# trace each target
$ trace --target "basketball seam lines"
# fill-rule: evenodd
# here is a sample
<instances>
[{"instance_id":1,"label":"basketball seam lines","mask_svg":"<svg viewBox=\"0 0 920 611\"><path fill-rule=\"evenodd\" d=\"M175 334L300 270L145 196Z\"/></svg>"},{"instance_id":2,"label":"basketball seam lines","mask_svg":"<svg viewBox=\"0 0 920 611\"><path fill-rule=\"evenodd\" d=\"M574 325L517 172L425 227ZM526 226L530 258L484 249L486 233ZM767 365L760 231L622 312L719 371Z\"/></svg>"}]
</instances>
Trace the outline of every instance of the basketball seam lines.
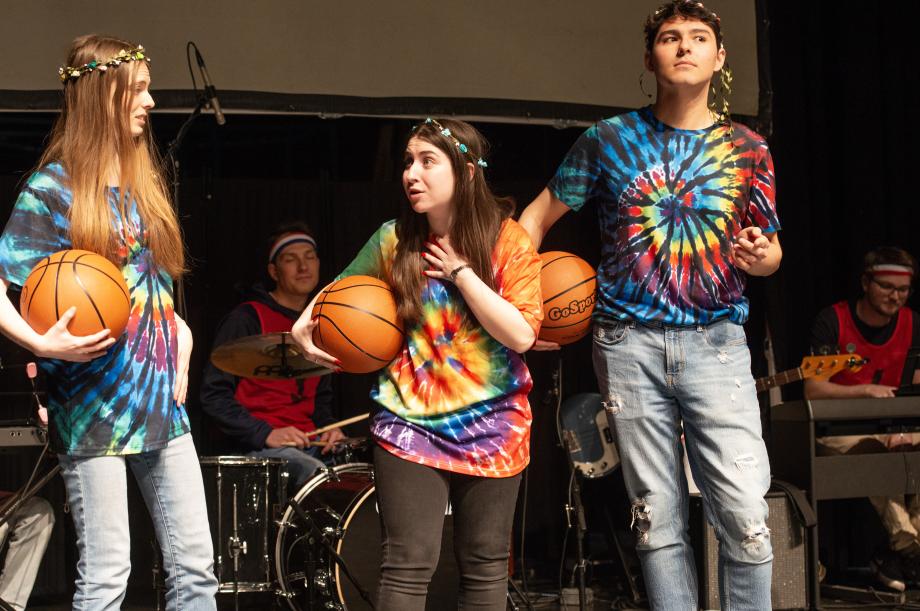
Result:
<instances>
[{"instance_id":1,"label":"basketball seam lines","mask_svg":"<svg viewBox=\"0 0 920 611\"><path fill-rule=\"evenodd\" d=\"M99 268L89 263L79 262L79 257L71 262L67 261L53 262L48 265L59 265L65 263L72 263L91 268L113 281L123 294L128 302L130 308L130 296L122 289L121 284L118 280ZM88 255L80 255L80 257L86 256Z\"/></svg>"},{"instance_id":2,"label":"basketball seam lines","mask_svg":"<svg viewBox=\"0 0 920 611\"><path fill-rule=\"evenodd\" d=\"M391 293L393 292L388 288L382 287L376 284L368 283L356 284L350 285L339 289L333 288L338 284L343 281L339 281L331 287L324 292L328 292L326 293L338 292L360 287L369 287L387 291Z\"/></svg>"},{"instance_id":3,"label":"basketball seam lines","mask_svg":"<svg viewBox=\"0 0 920 611\"><path fill-rule=\"evenodd\" d=\"M340 302L328 302L329 305L335 305L355 310L377 319L397 330L402 335L404 335L404 331L398 327L398 326L377 314L374 313L363 308Z\"/></svg>"},{"instance_id":4,"label":"basketball seam lines","mask_svg":"<svg viewBox=\"0 0 920 611\"><path fill-rule=\"evenodd\" d=\"M588 321L591 317L590 313L587 317L579 319L579 320L569 324L563 325L541 325L541 329L562 329L573 326L583 324L587 319Z\"/></svg>"},{"instance_id":5,"label":"basketball seam lines","mask_svg":"<svg viewBox=\"0 0 920 611\"><path fill-rule=\"evenodd\" d=\"M578 283L567 288L563 291L553 296L543 300L544 305L545 304L559 297L569 291L573 289L583 285L593 280L596 280L596 275L595 275Z\"/></svg>"},{"instance_id":6,"label":"basketball seam lines","mask_svg":"<svg viewBox=\"0 0 920 611\"><path fill-rule=\"evenodd\" d=\"M322 319L326 319L339 333L344 339L356 349L370 358L385 363L392 361L394 359L385 359L372 355L353 342L339 327L329 316L320 313L316 318Z\"/></svg>"},{"instance_id":7,"label":"basketball seam lines","mask_svg":"<svg viewBox=\"0 0 920 611\"><path fill-rule=\"evenodd\" d=\"M32 302L39 287L45 276L47 272L48 267L50 267L50 262L42 268L41 275L33 288L31 293L28 297L28 302L26 310L26 317L28 318L31 308ZM50 257L45 257L36 265L39 265L46 260L50 261Z\"/></svg>"},{"instance_id":8,"label":"basketball seam lines","mask_svg":"<svg viewBox=\"0 0 920 611\"><path fill-rule=\"evenodd\" d=\"M63 266L60 265L61 261L58 261L58 268L56 272L54 291L54 296L55 318L56 321L60 319L59 307L58 298L58 292L60 277L61 267Z\"/></svg>"},{"instance_id":9,"label":"basketball seam lines","mask_svg":"<svg viewBox=\"0 0 920 611\"><path fill-rule=\"evenodd\" d=\"M573 255L565 255L559 256L545 263L541 267L541 271L547 267L553 263L568 258L577 258Z\"/></svg>"},{"instance_id":10,"label":"basketball seam lines","mask_svg":"<svg viewBox=\"0 0 920 611\"><path fill-rule=\"evenodd\" d=\"M86 255L81 255L72 262L74 279L85 295L96 313L102 327L107 329L107 325L93 298L80 277L77 270L77 263L81 257Z\"/></svg>"}]
</instances>

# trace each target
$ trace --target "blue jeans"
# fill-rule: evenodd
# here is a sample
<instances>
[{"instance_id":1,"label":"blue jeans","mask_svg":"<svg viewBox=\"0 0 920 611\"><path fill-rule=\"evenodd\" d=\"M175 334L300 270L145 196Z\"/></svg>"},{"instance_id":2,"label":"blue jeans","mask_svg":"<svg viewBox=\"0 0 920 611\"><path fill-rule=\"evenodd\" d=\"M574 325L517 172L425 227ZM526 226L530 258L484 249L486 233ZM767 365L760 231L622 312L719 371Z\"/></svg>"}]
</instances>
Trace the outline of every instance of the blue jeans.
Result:
<instances>
[{"instance_id":1,"label":"blue jeans","mask_svg":"<svg viewBox=\"0 0 920 611\"><path fill-rule=\"evenodd\" d=\"M294 491L299 490L314 474L320 468L326 464L317 457L320 453L320 448L316 447L301 449L294 447L285 447L281 448L265 448L247 453L248 457L279 458L287 461L286 467L290 477L289 481Z\"/></svg>"},{"instance_id":2,"label":"blue jeans","mask_svg":"<svg viewBox=\"0 0 920 611\"><path fill-rule=\"evenodd\" d=\"M626 486L632 499L632 524L652 609L697 610L698 592L694 561L688 533L688 491L682 464L681 430L683 425L689 463L704 502L704 511L719 541L719 570L721 609L725 611L771 609L772 548L766 523L768 509L764 496L769 489L770 471L760 423L760 415L743 327L725 320L703 327L648 326L631 321L595 323L593 357L603 402L616 433Z\"/></svg>"},{"instance_id":3,"label":"blue jeans","mask_svg":"<svg viewBox=\"0 0 920 611\"><path fill-rule=\"evenodd\" d=\"M72 518L75 526L79 556L73 610L118 610L124 598L130 567L130 540L127 495L126 461L132 469L152 518L161 550L166 577L166 610L214 610L217 585L213 572L213 551L200 468L191 435L187 434L172 440L164 449L135 455L90 457L59 455Z\"/></svg>"}]
</instances>

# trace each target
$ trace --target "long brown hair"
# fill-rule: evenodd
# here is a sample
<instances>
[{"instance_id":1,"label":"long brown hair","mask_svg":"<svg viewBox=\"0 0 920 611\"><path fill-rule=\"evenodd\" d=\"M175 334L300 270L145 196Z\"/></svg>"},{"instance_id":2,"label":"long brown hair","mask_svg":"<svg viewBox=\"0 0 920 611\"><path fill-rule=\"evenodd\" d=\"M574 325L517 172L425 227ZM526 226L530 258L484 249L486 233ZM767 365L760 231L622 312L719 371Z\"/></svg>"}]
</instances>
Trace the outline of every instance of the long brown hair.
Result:
<instances>
[{"instance_id":1,"label":"long brown hair","mask_svg":"<svg viewBox=\"0 0 920 611\"><path fill-rule=\"evenodd\" d=\"M66 82L64 86L64 105L51 133L50 142L39 162L39 168L54 162L62 163L67 176L67 186L72 194L72 204L69 210L70 236L73 247L97 252L120 266L123 262L117 254L121 239L113 231L114 213L109 203L109 173L118 169L120 196L119 214L127 218L125 195L131 193L146 231L145 238L156 264L175 278L185 272L185 253L178 219L170 200L164 178L163 166L153 142L148 121L142 134L137 137L132 136L129 112L133 95L132 86L142 61L130 61L104 71L98 69ZM104 62L121 51L136 48L134 43L108 36L87 35L74 39L67 57L66 66L81 66L94 60Z\"/></svg>"},{"instance_id":2,"label":"long brown hair","mask_svg":"<svg viewBox=\"0 0 920 611\"><path fill-rule=\"evenodd\" d=\"M461 151L452 139L445 137L434 123L421 123L407 136L406 143L413 138L424 140L441 150L450 161L455 181L452 205L453 214L449 234L451 245L468 262L475 273L494 291L495 285L491 256L503 221L511 216L514 210L514 202L509 198L499 198L493 194L486 182L482 167L475 162L486 157L488 144L485 139L472 125L458 120L440 119L439 124L467 147L467 152ZM422 310L421 292L426 278L421 274L425 266L420 254L431 233L426 214L415 213L411 206L405 205L396 224L397 249L388 280L397 293L398 313L403 322L408 325L418 320ZM473 176L469 178L469 162L474 166Z\"/></svg>"}]
</instances>

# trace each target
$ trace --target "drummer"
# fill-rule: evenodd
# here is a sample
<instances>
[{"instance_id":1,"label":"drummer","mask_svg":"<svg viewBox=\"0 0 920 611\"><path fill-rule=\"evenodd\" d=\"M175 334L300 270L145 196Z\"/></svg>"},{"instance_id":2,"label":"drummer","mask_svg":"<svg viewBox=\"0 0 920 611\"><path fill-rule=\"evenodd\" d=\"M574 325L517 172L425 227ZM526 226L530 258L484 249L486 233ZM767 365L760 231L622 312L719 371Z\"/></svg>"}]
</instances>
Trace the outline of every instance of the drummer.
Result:
<instances>
[{"instance_id":1,"label":"drummer","mask_svg":"<svg viewBox=\"0 0 920 611\"><path fill-rule=\"evenodd\" d=\"M292 483L297 489L323 465L322 454L328 454L336 442L344 437L342 430L334 427L317 438L325 445L312 447L306 433L334 422L330 378L326 376L286 380L240 378L218 369L209 362L205 369L200 396L203 409L213 419L232 444L231 453L257 457L281 458L287 460ZM213 348L241 337L289 331L308 301L318 282L320 265L315 238L307 225L301 222L287 222L278 227L269 238L267 273L276 286L267 292L261 285L253 286L247 299L228 314L218 328Z\"/></svg>"}]
</instances>

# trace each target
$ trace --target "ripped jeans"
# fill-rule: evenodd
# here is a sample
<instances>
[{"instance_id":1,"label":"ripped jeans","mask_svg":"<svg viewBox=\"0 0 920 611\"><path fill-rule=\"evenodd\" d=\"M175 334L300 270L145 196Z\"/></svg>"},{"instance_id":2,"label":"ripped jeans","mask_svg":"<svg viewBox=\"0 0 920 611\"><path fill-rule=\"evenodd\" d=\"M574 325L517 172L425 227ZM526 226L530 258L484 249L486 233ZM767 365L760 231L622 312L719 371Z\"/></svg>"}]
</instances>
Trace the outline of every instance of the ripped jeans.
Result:
<instances>
[{"instance_id":1,"label":"ripped jeans","mask_svg":"<svg viewBox=\"0 0 920 611\"><path fill-rule=\"evenodd\" d=\"M770 472L743 326L724 320L705 327L673 327L632 322L595 322L593 330L594 366L611 426L615 428L626 486L632 498L632 524L652 609L697 610L698 592L694 559L688 535L688 490L682 466L681 430L683 425L689 463L703 500L705 514L719 540L719 571L721 610L726 611L771 609L772 548L766 523L768 508L764 496L769 488Z\"/></svg>"}]
</instances>

